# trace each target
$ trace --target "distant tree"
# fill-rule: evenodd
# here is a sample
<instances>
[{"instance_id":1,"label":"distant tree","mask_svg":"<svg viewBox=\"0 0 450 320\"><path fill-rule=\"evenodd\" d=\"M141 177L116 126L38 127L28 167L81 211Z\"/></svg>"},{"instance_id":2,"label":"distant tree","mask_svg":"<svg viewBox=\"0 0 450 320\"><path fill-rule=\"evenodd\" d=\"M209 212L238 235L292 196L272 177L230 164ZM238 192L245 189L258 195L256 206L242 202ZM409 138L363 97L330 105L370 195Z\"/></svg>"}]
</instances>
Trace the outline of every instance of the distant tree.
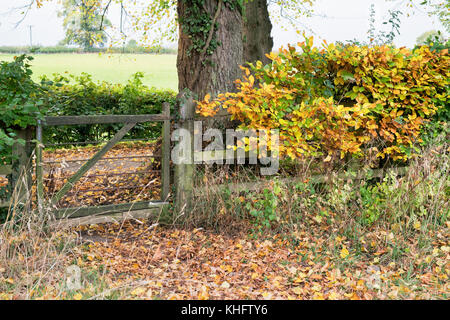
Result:
<instances>
[{"instance_id":1,"label":"distant tree","mask_svg":"<svg viewBox=\"0 0 450 320\"><path fill-rule=\"evenodd\" d=\"M137 48L138 46L138 44L136 40L132 39L128 41L127 46L129 48Z\"/></svg>"},{"instance_id":2,"label":"distant tree","mask_svg":"<svg viewBox=\"0 0 450 320\"><path fill-rule=\"evenodd\" d=\"M81 46L86 51L90 51L95 45L104 46L107 40L105 28L111 25L110 21L104 17L102 10L102 0L62 0L63 9L58 15L64 17L63 26L67 35L62 42L64 44L73 44Z\"/></svg>"}]
</instances>

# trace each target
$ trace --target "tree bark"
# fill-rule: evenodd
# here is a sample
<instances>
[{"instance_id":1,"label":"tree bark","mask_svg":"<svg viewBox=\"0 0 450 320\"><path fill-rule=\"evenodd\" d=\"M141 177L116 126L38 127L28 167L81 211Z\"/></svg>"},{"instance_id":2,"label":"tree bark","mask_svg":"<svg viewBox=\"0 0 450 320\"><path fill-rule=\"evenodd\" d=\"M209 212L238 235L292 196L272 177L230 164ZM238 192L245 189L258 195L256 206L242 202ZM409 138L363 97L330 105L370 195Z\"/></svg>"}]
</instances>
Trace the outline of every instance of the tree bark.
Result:
<instances>
[{"instance_id":1,"label":"tree bark","mask_svg":"<svg viewBox=\"0 0 450 320\"><path fill-rule=\"evenodd\" d=\"M189 52L192 42L188 35L184 33L181 23L179 40L177 64L179 83L179 92L186 88L195 93L200 100L207 94L214 96L221 93L235 90L234 81L240 77L241 73L239 66L243 64L244 60L243 50L242 27L243 23L242 16L238 9L231 9L220 0L204 0L204 6L208 13L213 17L218 13L217 21L218 28L215 28L214 38L219 42L219 45L212 55L202 54L204 53L192 50ZM186 10L189 5L189 1L183 0L177 1L179 21L186 17ZM218 12L218 6L221 1L221 10Z\"/></svg>"},{"instance_id":2,"label":"tree bark","mask_svg":"<svg viewBox=\"0 0 450 320\"><path fill-rule=\"evenodd\" d=\"M194 42L183 30L183 22L188 20L190 1L186 0L178 0L177 7L180 26L177 65L180 92L187 88L194 93L197 99L202 99L208 94L215 98L219 93L236 91L235 80L241 78L242 74L241 65L259 60L266 64L270 61L264 54L271 52L273 45L273 40L271 36L272 25L270 19L266 0L257 0L249 1L246 5L246 14L244 18L238 8L232 9L221 0L204 0L204 8L216 23L212 34L207 39L213 38L220 44L210 56L203 50L189 50ZM228 114L226 110L220 110L217 115L216 121L226 126L229 124L226 117Z\"/></svg>"},{"instance_id":3,"label":"tree bark","mask_svg":"<svg viewBox=\"0 0 450 320\"><path fill-rule=\"evenodd\" d=\"M243 30L244 40L244 61L252 63L259 60L266 64L271 61L266 56L266 54L271 52L273 47L273 39L271 35L272 25L268 9L267 0L254 0L248 2L246 5L246 13L244 19L244 26Z\"/></svg>"}]
</instances>

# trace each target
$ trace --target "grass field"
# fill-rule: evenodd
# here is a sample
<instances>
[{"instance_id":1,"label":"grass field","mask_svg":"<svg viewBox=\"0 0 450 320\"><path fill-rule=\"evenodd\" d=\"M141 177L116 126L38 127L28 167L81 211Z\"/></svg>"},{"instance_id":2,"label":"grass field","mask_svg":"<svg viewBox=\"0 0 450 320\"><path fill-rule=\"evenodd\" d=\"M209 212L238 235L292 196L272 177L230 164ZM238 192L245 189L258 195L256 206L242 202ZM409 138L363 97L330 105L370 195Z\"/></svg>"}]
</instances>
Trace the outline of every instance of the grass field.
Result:
<instances>
[{"instance_id":1,"label":"grass field","mask_svg":"<svg viewBox=\"0 0 450 320\"><path fill-rule=\"evenodd\" d=\"M113 54L109 55L89 54L42 54L33 56L36 58L32 61L33 79L38 81L40 76L67 72L78 75L84 72L92 75L94 80L104 80L113 83L126 83L131 75L139 71L144 72L145 76L143 80L147 86L160 88L177 90L178 82L176 68L176 55L131 54ZM14 55L0 54L0 61L11 61Z\"/></svg>"}]
</instances>

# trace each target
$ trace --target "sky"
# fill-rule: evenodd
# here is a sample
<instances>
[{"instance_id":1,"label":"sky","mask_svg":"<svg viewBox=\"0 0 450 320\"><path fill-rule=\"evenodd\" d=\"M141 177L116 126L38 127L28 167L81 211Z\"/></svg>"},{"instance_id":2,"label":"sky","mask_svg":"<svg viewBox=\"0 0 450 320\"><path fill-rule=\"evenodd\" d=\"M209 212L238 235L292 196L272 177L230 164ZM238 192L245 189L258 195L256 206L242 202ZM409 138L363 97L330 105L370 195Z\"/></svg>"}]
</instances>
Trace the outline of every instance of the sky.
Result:
<instances>
[{"instance_id":1,"label":"sky","mask_svg":"<svg viewBox=\"0 0 450 320\"><path fill-rule=\"evenodd\" d=\"M289 43L294 44L301 40L295 29L305 31L307 35L314 35L316 39L332 42L356 39L367 40L367 31L369 27L369 8L371 4L375 4L377 25L383 27L382 23L388 16L388 10L400 10L404 12L401 25L400 34L394 42L398 46L404 46L411 47L415 45L417 37L427 31L435 29L444 30L437 18L428 16L424 10L420 7L407 10L405 4L406 0L316 0L314 7L314 15L310 17L302 17L296 28L291 28L286 20L282 20L274 24L272 35L274 39L274 48L285 46ZM19 8L31 0L0 0L0 46L25 46L30 44L48 46L55 45L64 38L64 31L62 25L62 18L58 17L59 5L55 2L46 4L40 9L33 9L24 17ZM118 21L120 12L117 8L113 8L109 16L113 23ZM174 48L177 44L165 44ZM16 27L17 21L24 20ZM32 40L30 38L30 25L31 29Z\"/></svg>"}]
</instances>

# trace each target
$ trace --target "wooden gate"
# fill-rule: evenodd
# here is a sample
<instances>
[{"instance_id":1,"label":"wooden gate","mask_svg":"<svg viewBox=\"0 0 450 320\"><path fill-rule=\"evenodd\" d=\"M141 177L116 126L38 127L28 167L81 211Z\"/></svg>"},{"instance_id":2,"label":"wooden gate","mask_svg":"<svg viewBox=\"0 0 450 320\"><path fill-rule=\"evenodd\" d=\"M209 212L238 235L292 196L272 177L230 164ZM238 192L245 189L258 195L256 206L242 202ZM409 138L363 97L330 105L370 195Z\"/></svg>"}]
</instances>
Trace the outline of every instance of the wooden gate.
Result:
<instances>
[{"instance_id":1,"label":"wooden gate","mask_svg":"<svg viewBox=\"0 0 450 320\"><path fill-rule=\"evenodd\" d=\"M69 116L47 117L42 121L39 121L36 132L36 138L37 142L35 151L36 155L36 189L38 209L41 213L46 207L55 208L53 211L56 218L77 218L95 215L100 215L117 213L140 210L155 210L160 209L168 204L170 186L170 104L164 103L162 114L146 115L109 115L87 116ZM94 206L88 206L64 208L58 208L58 204L61 200L89 170L95 166L107 153L125 137L125 135L139 123L145 123L147 122L163 122L162 139L162 150L160 155L158 155L161 159L161 199L154 201L145 201L129 203ZM45 199L44 191L43 148L43 131L45 127L56 126L85 125L93 125L96 124L123 124L123 127L117 132L113 138L109 141L77 170L74 174L70 176L62 187L49 199Z\"/></svg>"}]
</instances>

